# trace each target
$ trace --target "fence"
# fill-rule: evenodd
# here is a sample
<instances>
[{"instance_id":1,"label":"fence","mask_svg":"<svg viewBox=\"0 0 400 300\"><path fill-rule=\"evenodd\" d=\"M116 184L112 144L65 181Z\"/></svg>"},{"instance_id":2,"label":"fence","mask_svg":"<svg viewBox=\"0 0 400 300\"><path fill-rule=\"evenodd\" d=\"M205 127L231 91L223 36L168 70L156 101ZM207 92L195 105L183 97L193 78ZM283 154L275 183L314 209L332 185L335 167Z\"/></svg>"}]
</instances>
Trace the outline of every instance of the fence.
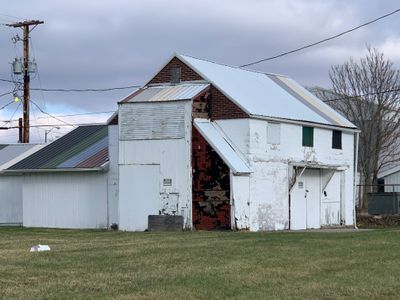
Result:
<instances>
[{"instance_id":1,"label":"fence","mask_svg":"<svg viewBox=\"0 0 400 300\"><path fill-rule=\"evenodd\" d=\"M368 214L373 215L392 215L399 214L400 210L400 184L387 184L379 183L374 185L357 185L357 203L359 203L359 199L364 196L367 196Z\"/></svg>"}]
</instances>

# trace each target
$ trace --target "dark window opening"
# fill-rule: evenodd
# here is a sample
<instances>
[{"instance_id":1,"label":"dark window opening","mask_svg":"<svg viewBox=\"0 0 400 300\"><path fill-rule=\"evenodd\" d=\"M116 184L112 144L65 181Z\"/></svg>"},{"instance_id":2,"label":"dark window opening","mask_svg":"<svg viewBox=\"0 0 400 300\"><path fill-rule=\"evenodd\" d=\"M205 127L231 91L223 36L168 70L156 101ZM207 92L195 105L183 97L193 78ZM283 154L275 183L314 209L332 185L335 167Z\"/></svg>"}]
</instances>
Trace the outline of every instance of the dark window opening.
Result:
<instances>
[{"instance_id":1,"label":"dark window opening","mask_svg":"<svg viewBox=\"0 0 400 300\"><path fill-rule=\"evenodd\" d=\"M172 67L170 73L171 71L171 83L176 84L176 83L180 83L181 81L181 68L179 67Z\"/></svg>"},{"instance_id":2,"label":"dark window opening","mask_svg":"<svg viewBox=\"0 0 400 300\"><path fill-rule=\"evenodd\" d=\"M342 132L337 130L333 130L332 133L332 148L335 149L342 149Z\"/></svg>"},{"instance_id":3,"label":"dark window opening","mask_svg":"<svg viewBox=\"0 0 400 300\"><path fill-rule=\"evenodd\" d=\"M303 127L303 132L302 145L308 147L313 147L313 127Z\"/></svg>"}]
</instances>

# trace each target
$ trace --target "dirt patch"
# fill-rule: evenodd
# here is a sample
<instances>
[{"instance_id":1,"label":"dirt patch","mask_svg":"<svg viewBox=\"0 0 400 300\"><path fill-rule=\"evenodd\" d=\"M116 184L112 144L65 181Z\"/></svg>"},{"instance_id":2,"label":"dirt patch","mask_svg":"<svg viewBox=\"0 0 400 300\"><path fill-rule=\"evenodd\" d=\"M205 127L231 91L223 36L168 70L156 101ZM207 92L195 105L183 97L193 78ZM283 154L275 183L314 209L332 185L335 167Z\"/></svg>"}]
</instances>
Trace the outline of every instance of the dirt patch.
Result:
<instances>
[{"instance_id":1,"label":"dirt patch","mask_svg":"<svg viewBox=\"0 0 400 300\"><path fill-rule=\"evenodd\" d=\"M360 228L379 228L396 227L400 227L400 215L382 215L378 216L364 215L358 215L357 218L357 226Z\"/></svg>"}]
</instances>

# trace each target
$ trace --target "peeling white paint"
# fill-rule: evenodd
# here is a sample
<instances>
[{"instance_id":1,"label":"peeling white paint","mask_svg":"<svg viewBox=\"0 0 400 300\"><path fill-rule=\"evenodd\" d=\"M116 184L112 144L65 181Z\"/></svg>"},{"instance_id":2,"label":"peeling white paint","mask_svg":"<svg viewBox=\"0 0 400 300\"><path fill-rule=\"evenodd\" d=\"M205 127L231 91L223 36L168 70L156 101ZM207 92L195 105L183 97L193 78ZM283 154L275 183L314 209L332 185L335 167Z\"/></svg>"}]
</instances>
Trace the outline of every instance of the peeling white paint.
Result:
<instances>
[{"instance_id":1,"label":"peeling white paint","mask_svg":"<svg viewBox=\"0 0 400 300\"><path fill-rule=\"evenodd\" d=\"M184 120L184 128L179 128L179 133L184 132L183 138L177 138L171 131L171 127L165 127L169 129L169 134L175 138L156 139L152 139L150 134L147 139L138 140L135 136L131 140L127 140L127 136L124 136L124 140L119 140L119 160L120 168L124 166L145 165L159 165L159 173L158 180L159 190L157 198L158 203L157 208L153 214L180 215L184 216L184 224L185 228L192 228L191 211L192 196L191 153L191 111L192 109L190 101L180 101L179 104L183 105L183 109L179 111L183 114L178 118ZM134 206L129 205L129 199L140 196L136 193L130 182L126 180L120 180L120 211L135 210ZM148 106L152 106L152 110L156 115L160 106L170 106L169 102L157 103L147 103ZM125 230L143 230L142 222L136 226L135 220L130 220L130 225ZM132 178L134 174L128 175L135 170L132 169L123 175ZM131 111L135 109L135 103L129 103ZM171 181L171 185L165 186L164 179ZM170 115L171 122L174 122L175 115ZM122 129L120 125L120 132L127 132L126 128ZM120 124L130 124L122 120ZM134 175L139 180L145 180L145 178L141 178ZM163 121L168 123L168 118ZM120 118L124 118L123 113Z\"/></svg>"},{"instance_id":2,"label":"peeling white paint","mask_svg":"<svg viewBox=\"0 0 400 300\"><path fill-rule=\"evenodd\" d=\"M318 188L318 210L319 215L313 227L318 227L339 222L345 225L354 225L353 209L354 204L353 195L353 164L354 138L353 133L343 131L342 136L343 149L332 149L332 131L328 129L314 128L314 147L302 147L302 126L293 124L281 123L280 129L281 143L272 145L267 143L267 121L252 119L239 119L237 120L218 120L218 124L229 138L240 150L248 162L253 173L249 177L249 196L245 197L234 199L234 211L238 229L248 228L252 231L275 230L289 229L290 220L289 213L289 188L294 165L301 165L323 170L320 174L325 174L326 170L337 170L333 179L326 188L328 196L325 197L321 188L321 179ZM244 190L238 187L241 183L231 180L232 190Z\"/></svg>"}]
</instances>

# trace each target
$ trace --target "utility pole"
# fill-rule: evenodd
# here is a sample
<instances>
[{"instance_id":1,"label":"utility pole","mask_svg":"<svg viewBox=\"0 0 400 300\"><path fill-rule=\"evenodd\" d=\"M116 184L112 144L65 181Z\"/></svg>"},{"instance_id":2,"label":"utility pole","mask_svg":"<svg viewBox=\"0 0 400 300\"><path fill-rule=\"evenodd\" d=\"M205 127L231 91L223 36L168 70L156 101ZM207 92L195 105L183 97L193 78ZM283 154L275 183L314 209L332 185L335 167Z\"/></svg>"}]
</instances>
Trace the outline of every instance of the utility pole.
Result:
<instances>
[{"instance_id":1,"label":"utility pole","mask_svg":"<svg viewBox=\"0 0 400 300\"><path fill-rule=\"evenodd\" d=\"M29 57L29 34L37 25L45 23L43 21L35 20L27 20L25 21L11 24L7 24L7 26L17 28L22 28L23 30L23 80L24 86L23 109L23 115L22 138L22 143L29 143L30 126L29 111L30 106L29 102L30 98L30 72L29 68L30 64ZM34 26L31 30L30 26Z\"/></svg>"}]
</instances>

